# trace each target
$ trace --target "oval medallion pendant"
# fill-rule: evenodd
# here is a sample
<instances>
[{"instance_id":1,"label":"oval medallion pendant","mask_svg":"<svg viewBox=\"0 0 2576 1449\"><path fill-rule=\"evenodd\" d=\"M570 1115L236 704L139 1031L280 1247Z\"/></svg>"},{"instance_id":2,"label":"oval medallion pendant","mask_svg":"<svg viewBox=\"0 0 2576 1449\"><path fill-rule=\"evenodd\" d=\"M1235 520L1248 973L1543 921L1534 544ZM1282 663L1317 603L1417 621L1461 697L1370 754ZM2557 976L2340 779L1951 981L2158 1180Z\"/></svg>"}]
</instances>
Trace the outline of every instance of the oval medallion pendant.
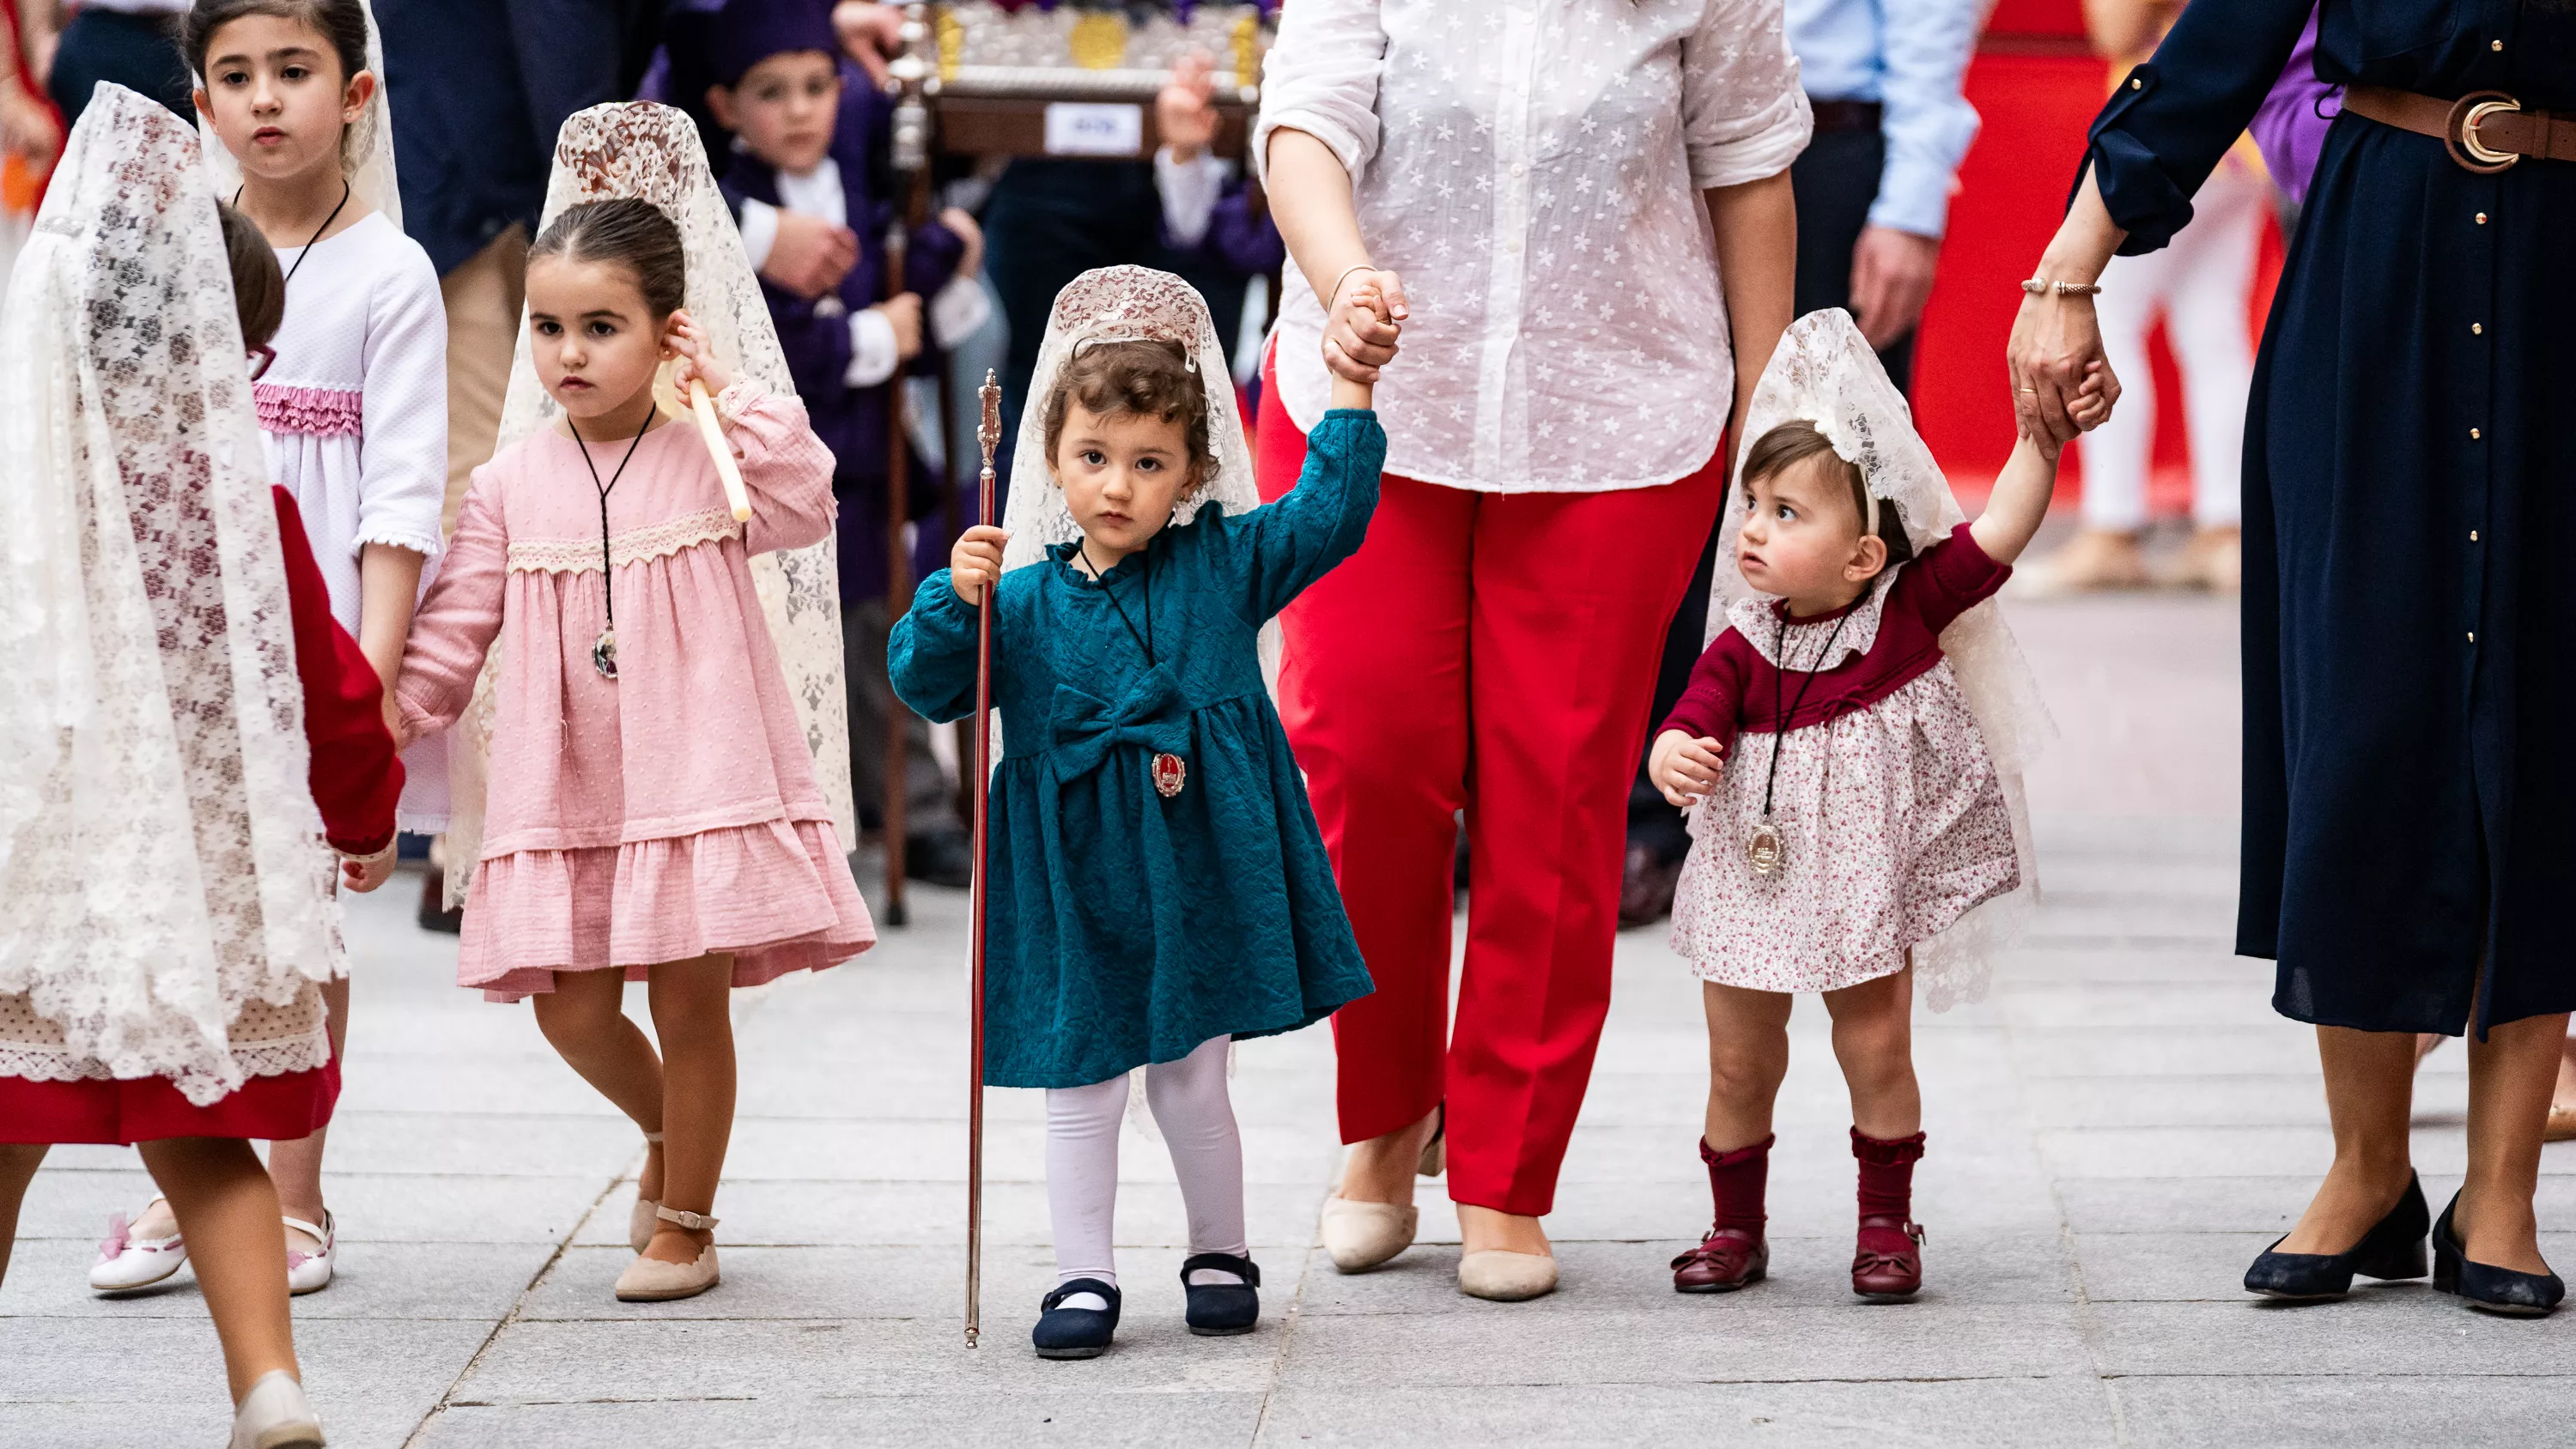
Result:
<instances>
[{"instance_id":1,"label":"oval medallion pendant","mask_svg":"<svg viewBox=\"0 0 2576 1449\"><path fill-rule=\"evenodd\" d=\"M618 679L617 651L614 633L612 628L603 631L590 651L592 663L599 674L611 680Z\"/></svg>"},{"instance_id":2,"label":"oval medallion pendant","mask_svg":"<svg viewBox=\"0 0 2576 1449\"><path fill-rule=\"evenodd\" d=\"M1186 780L1186 763L1180 756L1169 752L1159 752L1153 758L1151 764L1152 781L1159 796L1166 799L1176 797L1184 788Z\"/></svg>"},{"instance_id":3,"label":"oval medallion pendant","mask_svg":"<svg viewBox=\"0 0 2576 1449\"><path fill-rule=\"evenodd\" d=\"M1770 875L1779 872L1785 863L1785 845L1778 828L1767 815L1757 820L1747 839L1746 852L1748 863L1757 874Z\"/></svg>"}]
</instances>

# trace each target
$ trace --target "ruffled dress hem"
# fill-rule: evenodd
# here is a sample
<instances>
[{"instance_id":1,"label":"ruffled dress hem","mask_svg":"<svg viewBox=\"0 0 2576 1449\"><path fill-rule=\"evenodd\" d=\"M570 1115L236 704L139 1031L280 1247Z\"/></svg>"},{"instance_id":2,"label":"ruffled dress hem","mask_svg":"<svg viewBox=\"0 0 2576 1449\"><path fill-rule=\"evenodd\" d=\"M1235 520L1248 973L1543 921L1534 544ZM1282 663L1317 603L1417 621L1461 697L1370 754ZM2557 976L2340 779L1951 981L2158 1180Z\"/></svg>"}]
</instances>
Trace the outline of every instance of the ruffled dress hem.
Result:
<instances>
[{"instance_id":1,"label":"ruffled dress hem","mask_svg":"<svg viewBox=\"0 0 2576 1449\"><path fill-rule=\"evenodd\" d=\"M627 980L644 981L650 966L721 952L734 954L733 987L759 986L792 972L825 969L857 956L875 943L877 936L829 820L779 820L596 848L515 851L483 859L467 896L459 960L459 985L483 990L488 1001L509 1002L554 989L557 972L622 969Z\"/></svg>"}]
</instances>

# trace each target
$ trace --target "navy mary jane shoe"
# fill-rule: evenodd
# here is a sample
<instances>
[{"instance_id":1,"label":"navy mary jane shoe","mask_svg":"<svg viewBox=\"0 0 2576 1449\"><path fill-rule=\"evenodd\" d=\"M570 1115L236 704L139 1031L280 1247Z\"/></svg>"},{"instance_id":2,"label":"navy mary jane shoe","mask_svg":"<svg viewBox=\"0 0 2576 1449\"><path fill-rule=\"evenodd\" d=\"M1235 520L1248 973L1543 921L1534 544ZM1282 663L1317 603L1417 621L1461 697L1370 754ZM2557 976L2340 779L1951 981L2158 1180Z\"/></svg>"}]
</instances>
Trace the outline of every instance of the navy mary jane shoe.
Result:
<instances>
[{"instance_id":1,"label":"navy mary jane shoe","mask_svg":"<svg viewBox=\"0 0 2576 1449\"><path fill-rule=\"evenodd\" d=\"M1186 1322L1191 1334L1202 1336L1231 1336L1252 1333L1259 1318L1259 1267L1249 1258L1220 1253L1200 1253L1185 1259L1180 1271L1186 1294ZM1191 1272L1202 1269L1220 1270L1240 1275L1242 1283L1195 1284L1190 1281Z\"/></svg>"},{"instance_id":2,"label":"navy mary jane shoe","mask_svg":"<svg viewBox=\"0 0 2576 1449\"><path fill-rule=\"evenodd\" d=\"M2245 1275L2244 1285L2248 1292L2289 1301L2319 1301L2340 1299L2348 1293L2355 1275L2385 1280L2420 1278L2428 1272L2425 1241L2430 1213L2418 1181L2411 1173L2409 1184L2396 1205L2349 1250L2336 1254L2305 1254L2277 1252L2278 1242L2258 1256Z\"/></svg>"},{"instance_id":3,"label":"navy mary jane shoe","mask_svg":"<svg viewBox=\"0 0 2576 1449\"><path fill-rule=\"evenodd\" d=\"M1120 1316L1121 1296L1119 1288L1093 1278L1078 1278L1065 1282L1042 1299L1042 1316L1031 1332L1037 1356L1052 1359L1086 1359L1100 1356L1111 1343ZM1094 1294L1107 1301L1107 1309L1062 1307L1065 1299L1085 1293Z\"/></svg>"},{"instance_id":4,"label":"navy mary jane shoe","mask_svg":"<svg viewBox=\"0 0 2576 1449\"><path fill-rule=\"evenodd\" d=\"M2456 1294L2469 1307L2501 1316L2538 1317L2552 1313L2564 1297L2564 1283L2555 1272L2533 1274L2468 1260L2452 1223L2458 1199L2456 1193L2431 1231L2434 1257L2433 1285L2437 1291Z\"/></svg>"}]
</instances>

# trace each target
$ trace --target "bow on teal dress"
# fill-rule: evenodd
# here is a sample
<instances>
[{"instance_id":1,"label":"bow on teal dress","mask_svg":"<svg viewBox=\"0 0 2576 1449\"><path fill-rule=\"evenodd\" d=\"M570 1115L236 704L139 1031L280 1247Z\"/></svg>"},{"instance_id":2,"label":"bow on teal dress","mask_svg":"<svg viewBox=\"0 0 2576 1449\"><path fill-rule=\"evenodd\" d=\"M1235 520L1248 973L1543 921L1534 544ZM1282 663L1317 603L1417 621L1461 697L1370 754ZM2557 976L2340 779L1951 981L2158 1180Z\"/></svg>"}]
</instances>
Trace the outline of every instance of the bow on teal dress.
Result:
<instances>
[{"instance_id":1,"label":"bow on teal dress","mask_svg":"<svg viewBox=\"0 0 2576 1449\"><path fill-rule=\"evenodd\" d=\"M994 689L1006 746L991 783L985 1082L998 1086L1063 1087L1100 1082L1148 1062L1176 1060L1211 1038L1271 1035L1310 1024L1372 989L1342 905L1296 761L1260 674L1259 627L1360 545L1376 503L1386 440L1372 412L1333 410L1313 430L1299 487L1275 503L1234 516L1209 508L1093 580L1071 565L1072 544L1005 575L995 591ZM977 619L942 570L924 581L890 638L889 667L898 696L933 721L960 719L974 708ZM1177 757L1181 786L1166 797L1155 786L1155 756Z\"/></svg>"}]
</instances>

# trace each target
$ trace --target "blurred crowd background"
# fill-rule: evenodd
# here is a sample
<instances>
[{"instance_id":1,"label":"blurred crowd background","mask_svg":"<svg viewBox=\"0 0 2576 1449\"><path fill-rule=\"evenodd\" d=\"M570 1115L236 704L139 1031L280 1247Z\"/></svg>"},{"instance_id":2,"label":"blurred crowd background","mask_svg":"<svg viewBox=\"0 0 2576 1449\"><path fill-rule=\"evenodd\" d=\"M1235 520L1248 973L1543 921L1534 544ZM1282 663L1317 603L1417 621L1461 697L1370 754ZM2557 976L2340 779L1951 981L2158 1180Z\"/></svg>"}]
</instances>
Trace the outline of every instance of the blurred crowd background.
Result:
<instances>
[{"instance_id":1,"label":"blurred crowd background","mask_svg":"<svg viewBox=\"0 0 2576 1449\"><path fill-rule=\"evenodd\" d=\"M584 106L640 96L687 108L697 121L800 371L883 391L839 433L854 760L866 826L883 824L890 729L910 737L902 791L906 869L916 879L963 886L971 863L953 736L901 713L884 687L884 632L904 600L888 587L889 408L900 404L915 578L940 564L971 503L974 382L999 370L1014 427L1054 292L1085 268L1131 262L1180 272L1206 294L1242 385L1252 389L1284 253L1239 149L1247 128L1222 116L1204 63L1184 60L1151 108L1151 154L973 160L932 152L927 208L890 171L889 58L902 47L897 6L809 0L839 68L839 116L825 119L836 178L827 196L758 129L790 103L774 85L776 0L377 0L407 228L441 270L450 331L450 518L472 469L489 456L519 320L521 273L541 205L555 128ZM1961 493L1973 499L2010 450L2014 425L1997 357L2020 294L2014 283L2059 222L2088 125L2116 76L2147 55L2181 9L2179 0L1787 0L1787 24L1818 121L1795 175L1800 212L1799 310L1845 305L1912 395L1920 427ZM2159 587L2233 591L2238 584L2238 456L2255 342L2333 96L2313 80L2302 48L2256 130L2199 197L2197 218L2171 249L2113 263L2100 305L2107 348L2129 390L2115 421L2073 449L2053 551L2024 570L2020 592ZM189 79L174 37L187 0L0 0L0 263L27 233L67 126L99 79L116 80L191 115ZM1633 825L1622 918L1638 924L1664 915L1686 843L1672 812L1642 790ZM954 10L1078 12L1071 34L1114 47L1119 25L1192 5L983 0ZM1696 650L1704 596L1685 603L1668 649L1669 697ZM898 229L910 247L900 278L888 272L885 247ZM449 925L427 894L423 924Z\"/></svg>"}]
</instances>

